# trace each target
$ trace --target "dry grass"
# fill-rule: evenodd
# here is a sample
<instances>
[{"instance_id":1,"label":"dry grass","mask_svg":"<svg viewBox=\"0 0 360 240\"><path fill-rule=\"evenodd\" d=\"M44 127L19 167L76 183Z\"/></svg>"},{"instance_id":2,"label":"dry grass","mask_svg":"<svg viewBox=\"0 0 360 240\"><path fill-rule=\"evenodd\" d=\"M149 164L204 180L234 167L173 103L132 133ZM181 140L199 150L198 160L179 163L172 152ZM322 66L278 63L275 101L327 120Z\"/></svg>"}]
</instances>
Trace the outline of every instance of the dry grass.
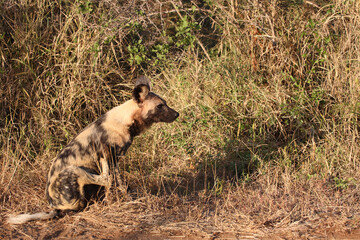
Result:
<instances>
[{"instance_id":1,"label":"dry grass","mask_svg":"<svg viewBox=\"0 0 360 240\"><path fill-rule=\"evenodd\" d=\"M124 3L109 1L0 1L0 75L1 79L0 194L1 237L33 239L65 238L160 239L165 236L171 238L266 238L314 239L334 234L334 238L357 237L359 224L359 170L360 148L359 144L360 88L360 7L358 1L216 1L184 3L177 1L131 1ZM154 90L165 98L180 114L180 119L171 125L159 124L135 140L127 155L120 159L117 180L106 202L95 203L82 212L54 221L33 223L12 228L2 221L10 213L42 211L48 209L44 194L46 176L53 157L76 133L103 113L131 96L131 78L141 73L151 76ZM355 234L348 236L344 231Z\"/></svg>"}]
</instances>

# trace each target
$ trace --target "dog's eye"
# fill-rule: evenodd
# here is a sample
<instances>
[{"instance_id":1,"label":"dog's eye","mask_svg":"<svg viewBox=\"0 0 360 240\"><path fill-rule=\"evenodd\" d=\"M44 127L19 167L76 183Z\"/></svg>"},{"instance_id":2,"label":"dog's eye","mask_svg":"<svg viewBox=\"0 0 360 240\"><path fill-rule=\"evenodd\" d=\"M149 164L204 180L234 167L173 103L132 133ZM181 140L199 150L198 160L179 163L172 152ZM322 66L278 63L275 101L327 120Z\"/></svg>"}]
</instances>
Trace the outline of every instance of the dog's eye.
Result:
<instances>
[{"instance_id":1,"label":"dog's eye","mask_svg":"<svg viewBox=\"0 0 360 240\"><path fill-rule=\"evenodd\" d=\"M155 107L160 110L161 109L163 108L164 104L160 104Z\"/></svg>"}]
</instances>

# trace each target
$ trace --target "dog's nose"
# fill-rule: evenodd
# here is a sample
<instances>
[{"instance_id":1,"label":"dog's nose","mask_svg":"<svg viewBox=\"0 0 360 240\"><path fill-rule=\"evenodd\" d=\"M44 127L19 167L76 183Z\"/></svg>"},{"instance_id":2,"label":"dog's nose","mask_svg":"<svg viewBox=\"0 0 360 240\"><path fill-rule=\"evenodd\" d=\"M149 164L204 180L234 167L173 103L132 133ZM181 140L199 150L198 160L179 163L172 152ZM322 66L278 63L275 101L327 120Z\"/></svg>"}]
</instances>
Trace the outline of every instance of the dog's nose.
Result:
<instances>
[{"instance_id":1,"label":"dog's nose","mask_svg":"<svg viewBox=\"0 0 360 240\"><path fill-rule=\"evenodd\" d=\"M179 113L177 112L175 112L175 119L179 117Z\"/></svg>"}]
</instances>

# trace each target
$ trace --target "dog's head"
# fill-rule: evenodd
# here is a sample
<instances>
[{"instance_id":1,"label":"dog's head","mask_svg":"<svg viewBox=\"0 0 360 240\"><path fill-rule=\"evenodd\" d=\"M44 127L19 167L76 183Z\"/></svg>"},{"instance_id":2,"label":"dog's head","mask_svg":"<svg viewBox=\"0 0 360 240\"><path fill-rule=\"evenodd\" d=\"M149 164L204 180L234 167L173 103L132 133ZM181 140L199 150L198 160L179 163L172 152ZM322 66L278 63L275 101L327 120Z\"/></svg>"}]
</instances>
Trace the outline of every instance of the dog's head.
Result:
<instances>
[{"instance_id":1,"label":"dog's head","mask_svg":"<svg viewBox=\"0 0 360 240\"><path fill-rule=\"evenodd\" d=\"M143 122L149 127L152 123L161 122L172 123L179 115L179 113L167 105L166 101L154 93L150 91L150 82L148 78L144 76L137 77L137 79L133 93L133 98L140 108L140 111L137 117L140 117Z\"/></svg>"}]
</instances>

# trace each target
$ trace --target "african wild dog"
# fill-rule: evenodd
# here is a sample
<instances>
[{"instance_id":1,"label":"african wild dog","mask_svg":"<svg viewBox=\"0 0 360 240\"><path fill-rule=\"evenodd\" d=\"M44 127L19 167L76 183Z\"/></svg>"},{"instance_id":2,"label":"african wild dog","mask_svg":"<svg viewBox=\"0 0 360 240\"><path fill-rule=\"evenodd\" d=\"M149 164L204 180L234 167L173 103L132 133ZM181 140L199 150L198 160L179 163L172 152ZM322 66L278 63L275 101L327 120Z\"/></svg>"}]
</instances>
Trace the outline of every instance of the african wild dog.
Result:
<instances>
[{"instance_id":1,"label":"african wild dog","mask_svg":"<svg viewBox=\"0 0 360 240\"><path fill-rule=\"evenodd\" d=\"M111 185L109 168L115 165L113 156L114 152L121 155L124 155L135 137L156 122L173 122L180 114L168 106L162 98L150 91L150 82L145 76L141 76L137 79L133 93L133 99L129 100L121 105L114 108L109 111L88 126L73 139L60 153L54 160L50 169L46 189L46 195L49 202L54 210L48 213L43 212L34 214L23 214L13 217L8 218L7 222L13 224L20 224L31 220L44 219L50 219L59 215L61 211L74 210L82 210L87 204L90 196L101 187L107 188Z\"/></svg>"}]
</instances>

